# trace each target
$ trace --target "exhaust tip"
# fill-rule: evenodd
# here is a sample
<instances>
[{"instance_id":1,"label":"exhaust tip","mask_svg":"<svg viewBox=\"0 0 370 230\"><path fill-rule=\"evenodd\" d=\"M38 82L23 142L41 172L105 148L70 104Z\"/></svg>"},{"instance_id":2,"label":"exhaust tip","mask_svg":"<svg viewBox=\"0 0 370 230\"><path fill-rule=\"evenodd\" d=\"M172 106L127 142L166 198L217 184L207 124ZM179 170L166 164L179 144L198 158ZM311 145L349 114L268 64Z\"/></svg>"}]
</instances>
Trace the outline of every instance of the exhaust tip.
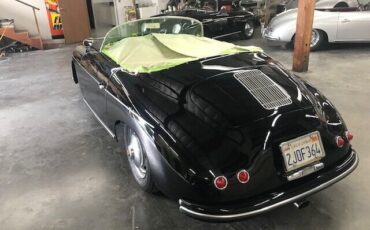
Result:
<instances>
[{"instance_id":1,"label":"exhaust tip","mask_svg":"<svg viewBox=\"0 0 370 230\"><path fill-rule=\"evenodd\" d=\"M294 206L299 209L302 209L306 207L310 204L310 202L306 200L302 200L294 202Z\"/></svg>"}]
</instances>

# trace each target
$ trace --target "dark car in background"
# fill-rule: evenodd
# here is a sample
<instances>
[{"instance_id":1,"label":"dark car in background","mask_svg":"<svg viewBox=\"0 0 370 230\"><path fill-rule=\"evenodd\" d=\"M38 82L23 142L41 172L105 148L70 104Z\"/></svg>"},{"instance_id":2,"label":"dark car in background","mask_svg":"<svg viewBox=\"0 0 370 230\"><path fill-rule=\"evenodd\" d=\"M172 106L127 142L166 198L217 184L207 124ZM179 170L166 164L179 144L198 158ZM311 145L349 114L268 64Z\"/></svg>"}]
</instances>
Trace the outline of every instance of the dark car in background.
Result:
<instances>
[{"instance_id":1,"label":"dark car in background","mask_svg":"<svg viewBox=\"0 0 370 230\"><path fill-rule=\"evenodd\" d=\"M240 1L229 1L207 0L203 0L199 1L189 2L184 9L177 11L169 11L153 17L164 16L174 16L189 17L202 22L204 29L204 36L212 38L220 38L238 34L244 39L248 39L252 37L254 33L256 24L258 23L258 19L253 13L248 11L243 7L241 5Z\"/></svg>"}]
</instances>

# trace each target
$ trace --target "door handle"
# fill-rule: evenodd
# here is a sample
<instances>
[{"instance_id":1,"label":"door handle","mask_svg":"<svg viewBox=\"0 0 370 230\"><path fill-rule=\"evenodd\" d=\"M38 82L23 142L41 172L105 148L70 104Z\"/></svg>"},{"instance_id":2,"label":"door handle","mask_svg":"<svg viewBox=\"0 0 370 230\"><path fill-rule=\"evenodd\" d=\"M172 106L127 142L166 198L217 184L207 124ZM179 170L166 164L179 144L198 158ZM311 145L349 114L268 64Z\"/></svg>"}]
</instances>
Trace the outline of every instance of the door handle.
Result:
<instances>
[{"instance_id":1,"label":"door handle","mask_svg":"<svg viewBox=\"0 0 370 230\"><path fill-rule=\"evenodd\" d=\"M347 23L351 21L352 20L347 19L343 19L342 22L343 23Z\"/></svg>"},{"instance_id":2,"label":"door handle","mask_svg":"<svg viewBox=\"0 0 370 230\"><path fill-rule=\"evenodd\" d=\"M101 90L105 89L105 84L102 82L98 84L99 89Z\"/></svg>"}]
</instances>

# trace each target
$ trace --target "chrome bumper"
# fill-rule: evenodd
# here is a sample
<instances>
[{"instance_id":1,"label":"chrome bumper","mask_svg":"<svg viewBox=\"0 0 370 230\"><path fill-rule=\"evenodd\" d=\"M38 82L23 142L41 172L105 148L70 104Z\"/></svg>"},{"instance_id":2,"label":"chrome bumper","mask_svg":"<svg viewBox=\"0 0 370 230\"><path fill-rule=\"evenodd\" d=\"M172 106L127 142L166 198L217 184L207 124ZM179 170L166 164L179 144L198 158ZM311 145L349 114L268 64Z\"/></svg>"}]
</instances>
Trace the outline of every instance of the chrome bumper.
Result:
<instances>
[{"instance_id":1,"label":"chrome bumper","mask_svg":"<svg viewBox=\"0 0 370 230\"><path fill-rule=\"evenodd\" d=\"M281 41L280 38L273 37L269 36L267 32L266 33L267 28L265 28L261 30L263 40L269 45L272 46L280 46L286 43L286 42Z\"/></svg>"},{"instance_id":2,"label":"chrome bumper","mask_svg":"<svg viewBox=\"0 0 370 230\"><path fill-rule=\"evenodd\" d=\"M335 177L313 188L303 192L297 195L285 198L275 203L269 204L260 208L253 209L248 211L238 213L226 214L213 214L207 213L207 210L203 208L196 208L191 206L196 206L184 200L180 199L179 202L179 211L195 218L213 221L227 221L244 218L263 213L272 210L281 206L295 202L303 199L328 187L341 180L347 176L354 171L358 164L359 160L357 153L353 149L350 155L340 166L346 167L346 169Z\"/></svg>"}]
</instances>

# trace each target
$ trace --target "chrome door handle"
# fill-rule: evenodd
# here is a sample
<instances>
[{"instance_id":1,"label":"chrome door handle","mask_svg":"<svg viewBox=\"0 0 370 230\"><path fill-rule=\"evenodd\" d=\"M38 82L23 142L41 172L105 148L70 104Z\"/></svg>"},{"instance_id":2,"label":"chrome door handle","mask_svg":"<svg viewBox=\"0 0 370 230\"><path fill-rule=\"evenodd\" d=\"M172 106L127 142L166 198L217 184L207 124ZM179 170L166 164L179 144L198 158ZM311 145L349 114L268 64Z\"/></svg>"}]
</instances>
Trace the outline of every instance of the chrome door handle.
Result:
<instances>
[{"instance_id":1,"label":"chrome door handle","mask_svg":"<svg viewBox=\"0 0 370 230\"><path fill-rule=\"evenodd\" d=\"M342 22L343 23L347 23L351 21L352 20L347 19L343 19Z\"/></svg>"},{"instance_id":2,"label":"chrome door handle","mask_svg":"<svg viewBox=\"0 0 370 230\"><path fill-rule=\"evenodd\" d=\"M99 83L98 86L100 90L106 89L105 88L105 87L104 83Z\"/></svg>"}]
</instances>

